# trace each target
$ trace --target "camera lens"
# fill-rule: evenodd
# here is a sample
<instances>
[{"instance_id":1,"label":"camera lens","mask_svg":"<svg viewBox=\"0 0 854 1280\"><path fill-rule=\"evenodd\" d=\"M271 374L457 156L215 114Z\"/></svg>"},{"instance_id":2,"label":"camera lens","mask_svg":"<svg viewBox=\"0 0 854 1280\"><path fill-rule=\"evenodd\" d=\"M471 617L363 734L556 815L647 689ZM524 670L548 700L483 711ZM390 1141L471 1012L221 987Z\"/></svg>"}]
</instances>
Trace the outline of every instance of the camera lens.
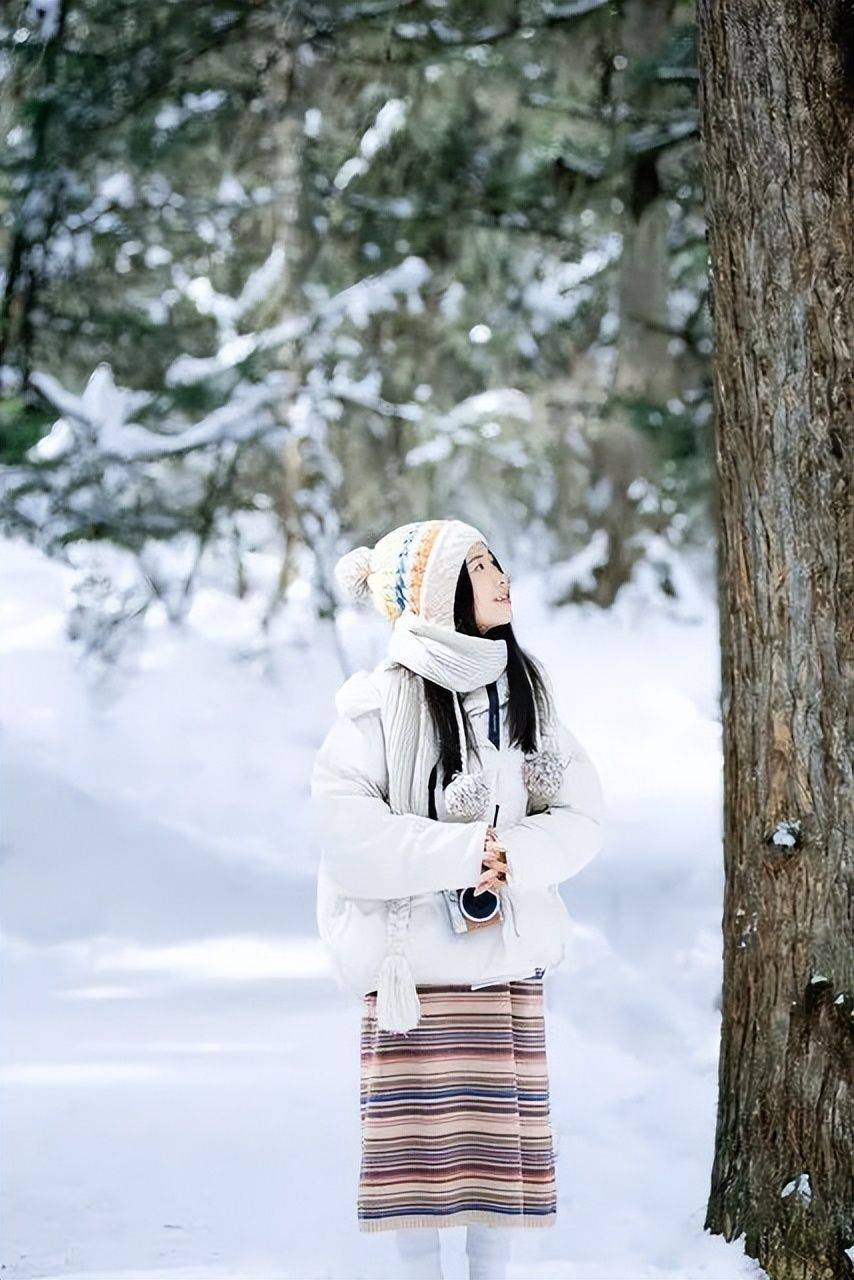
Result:
<instances>
[{"instance_id":1,"label":"camera lens","mask_svg":"<svg viewBox=\"0 0 854 1280\"><path fill-rule=\"evenodd\" d=\"M468 887L459 894L460 909L467 918L477 921L489 920L498 910L498 897L490 891L485 891L475 897L474 887Z\"/></svg>"}]
</instances>

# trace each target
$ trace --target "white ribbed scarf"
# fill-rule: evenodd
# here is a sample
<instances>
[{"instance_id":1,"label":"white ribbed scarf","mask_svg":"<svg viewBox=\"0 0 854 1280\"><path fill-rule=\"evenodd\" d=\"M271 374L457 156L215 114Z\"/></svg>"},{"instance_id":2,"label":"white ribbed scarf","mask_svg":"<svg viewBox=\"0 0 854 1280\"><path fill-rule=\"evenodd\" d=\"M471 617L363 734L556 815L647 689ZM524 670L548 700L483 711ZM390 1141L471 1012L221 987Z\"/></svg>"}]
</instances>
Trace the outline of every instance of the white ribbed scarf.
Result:
<instances>
[{"instance_id":1,"label":"white ribbed scarf","mask_svg":"<svg viewBox=\"0 0 854 1280\"><path fill-rule=\"evenodd\" d=\"M427 815L429 775L437 746L422 681L417 677L422 676L455 693L470 691L495 681L507 666L507 644L505 640L468 635L424 620L405 610L396 618L388 648L388 656L406 670L397 672L397 678L389 680L382 712L389 780L389 804L393 812ZM459 699L453 698L461 743L461 770L467 772L467 751Z\"/></svg>"}]
</instances>

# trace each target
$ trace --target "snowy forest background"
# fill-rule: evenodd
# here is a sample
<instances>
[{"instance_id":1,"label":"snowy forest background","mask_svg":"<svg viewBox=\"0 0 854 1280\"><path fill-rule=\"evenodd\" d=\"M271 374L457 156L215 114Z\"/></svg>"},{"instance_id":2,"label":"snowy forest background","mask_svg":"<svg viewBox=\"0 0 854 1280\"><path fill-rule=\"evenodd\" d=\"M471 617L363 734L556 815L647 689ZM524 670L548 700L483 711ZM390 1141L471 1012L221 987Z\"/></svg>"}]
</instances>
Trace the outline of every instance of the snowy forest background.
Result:
<instances>
[{"instance_id":1,"label":"snowy forest background","mask_svg":"<svg viewBox=\"0 0 854 1280\"><path fill-rule=\"evenodd\" d=\"M0 656L3 682L4 1274L12 1279L267 1280L390 1276L389 1241L356 1231L358 1010L334 987L316 935L307 774L345 674L382 656L385 627L336 599L330 571L338 554L407 520L453 515L481 526L513 578L516 633L552 670L565 716L599 765L610 811L605 851L562 891L575 923L574 955L548 982L549 1042L560 1205L558 1230L518 1241L510 1275L570 1280L756 1276L763 1273L702 1228L713 1144L721 950L720 753L709 317L692 4L593 0L382 0L353 4L44 0L7 6L0 17ZM448 1234L448 1275L463 1275L461 1240Z\"/></svg>"}]
</instances>

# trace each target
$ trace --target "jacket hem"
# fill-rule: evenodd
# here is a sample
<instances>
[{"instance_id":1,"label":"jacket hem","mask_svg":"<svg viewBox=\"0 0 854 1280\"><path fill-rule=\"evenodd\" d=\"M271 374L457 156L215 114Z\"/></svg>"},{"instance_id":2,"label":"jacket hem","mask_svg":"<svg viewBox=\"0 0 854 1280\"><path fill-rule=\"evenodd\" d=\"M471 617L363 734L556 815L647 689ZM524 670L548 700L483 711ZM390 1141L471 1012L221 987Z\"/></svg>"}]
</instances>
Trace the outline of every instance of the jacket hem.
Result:
<instances>
[{"instance_id":1,"label":"jacket hem","mask_svg":"<svg viewBox=\"0 0 854 1280\"><path fill-rule=\"evenodd\" d=\"M468 982L443 982L437 981L425 982L419 981L416 985L416 991L438 987L463 991L474 991L509 982L530 981L542 979L548 971L551 966L538 966L532 969L528 967L522 972L496 976L482 982L473 984ZM362 999L368 996L377 996L377 990L375 986L368 991L359 993Z\"/></svg>"},{"instance_id":2,"label":"jacket hem","mask_svg":"<svg viewBox=\"0 0 854 1280\"><path fill-rule=\"evenodd\" d=\"M393 1215L382 1218L360 1218L358 1223L360 1231L371 1232L413 1227L437 1227L463 1225L470 1223L478 1223L499 1228L527 1227L532 1228L555 1226L557 1215L555 1211L548 1214L532 1215L471 1210L459 1211L436 1215L429 1214Z\"/></svg>"}]
</instances>

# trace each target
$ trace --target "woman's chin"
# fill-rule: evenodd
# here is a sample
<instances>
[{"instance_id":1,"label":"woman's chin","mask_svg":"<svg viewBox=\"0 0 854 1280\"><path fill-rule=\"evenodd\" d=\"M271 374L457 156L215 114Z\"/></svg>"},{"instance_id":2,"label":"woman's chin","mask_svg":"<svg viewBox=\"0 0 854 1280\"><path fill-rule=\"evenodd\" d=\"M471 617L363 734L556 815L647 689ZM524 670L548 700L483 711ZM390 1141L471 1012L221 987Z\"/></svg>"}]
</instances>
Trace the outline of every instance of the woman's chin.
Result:
<instances>
[{"instance_id":1,"label":"woman's chin","mask_svg":"<svg viewBox=\"0 0 854 1280\"><path fill-rule=\"evenodd\" d=\"M485 635L494 630L508 624L511 620L511 615L509 609L505 616L491 621L488 626Z\"/></svg>"}]
</instances>

